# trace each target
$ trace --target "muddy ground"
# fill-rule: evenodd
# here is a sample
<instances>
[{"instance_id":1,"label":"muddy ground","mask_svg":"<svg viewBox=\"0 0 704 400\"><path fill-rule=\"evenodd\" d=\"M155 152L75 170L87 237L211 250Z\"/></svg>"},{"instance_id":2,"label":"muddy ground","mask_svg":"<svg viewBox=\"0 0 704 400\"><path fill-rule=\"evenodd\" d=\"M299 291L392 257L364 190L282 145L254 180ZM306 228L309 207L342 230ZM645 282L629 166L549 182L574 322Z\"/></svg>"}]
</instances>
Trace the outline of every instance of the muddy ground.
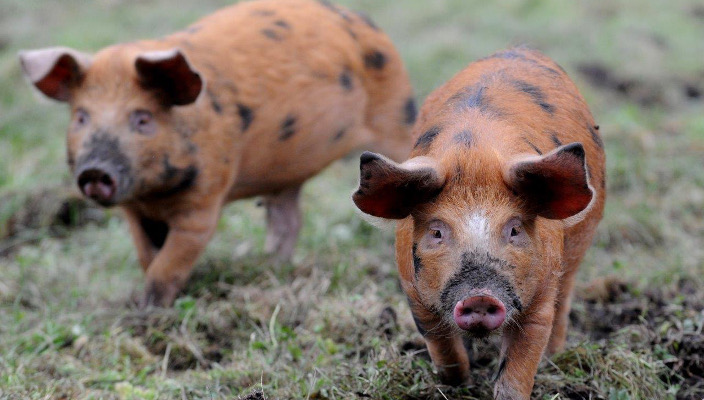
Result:
<instances>
[{"instance_id":1,"label":"muddy ground","mask_svg":"<svg viewBox=\"0 0 704 400\"><path fill-rule=\"evenodd\" d=\"M675 399L703 399L704 392L704 290L686 278L661 287L642 287L609 275L579 286L570 317L571 322L568 350L543 363L536 380L533 396L537 398L558 394L567 399L620 399L619 393L610 393L607 398L600 383L619 378L620 366L625 369L633 367L619 363L644 362L659 371L656 376L670 387L677 387ZM167 358L167 370L176 372L194 369L208 369L222 362L225 354L233 350L233 336L247 336L243 314L220 313L235 296L249 296L235 291L236 278L222 262L210 261L195 271L183 296L188 299L197 298L204 303L199 306L216 311L199 319L188 339L165 333L183 331L184 307L156 312L144 312L136 309L136 296L120 306L128 310L113 323L129 333L139 345L126 345L123 351L134 356L151 359ZM6 195L0 202L14 205L0 236L0 257L9 257L20 248L46 236L65 237L88 224L105 224L110 214L83 200L67 189L55 188L20 196L16 194ZM491 382L496 369L497 343L490 341L467 341L466 345L470 353L474 385L460 389L436 386L408 395L406 399L441 399L454 396L465 398L483 398L491 392ZM397 353L412 359L430 361L420 335L414 335L410 341L400 331L398 312L392 305L383 307L376 320L362 320L357 340L362 344L370 335L381 337L395 344ZM60 346L80 349L84 345L81 337L72 337ZM354 349L355 357L369 357L373 348L362 345ZM268 399L266 394L258 389L241 398L248 400ZM294 330L304 322L295 319L289 329ZM314 393L310 398L329 398L321 393ZM244 387L254 384L246 380L236 383ZM257 291L255 296L269 296L263 291ZM360 391L359 398L372 397Z\"/></svg>"}]
</instances>

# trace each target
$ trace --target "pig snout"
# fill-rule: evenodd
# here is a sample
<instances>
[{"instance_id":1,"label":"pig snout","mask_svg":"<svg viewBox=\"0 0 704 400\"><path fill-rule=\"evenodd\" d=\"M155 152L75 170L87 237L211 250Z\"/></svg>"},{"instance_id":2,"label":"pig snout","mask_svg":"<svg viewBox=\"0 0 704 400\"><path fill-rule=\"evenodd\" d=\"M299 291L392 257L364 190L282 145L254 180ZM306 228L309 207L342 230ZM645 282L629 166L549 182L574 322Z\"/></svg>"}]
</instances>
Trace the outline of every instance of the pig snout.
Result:
<instances>
[{"instance_id":1,"label":"pig snout","mask_svg":"<svg viewBox=\"0 0 704 400\"><path fill-rule=\"evenodd\" d=\"M488 295L477 295L458 301L453 312L454 321L460 329L479 335L486 334L495 330L502 325L506 317L506 308L503 302L492 296Z\"/></svg>"},{"instance_id":2,"label":"pig snout","mask_svg":"<svg viewBox=\"0 0 704 400\"><path fill-rule=\"evenodd\" d=\"M109 172L105 168L95 167L85 169L78 174L77 179L77 184L84 195L105 206L114 204L117 190L117 180L114 173Z\"/></svg>"}]
</instances>

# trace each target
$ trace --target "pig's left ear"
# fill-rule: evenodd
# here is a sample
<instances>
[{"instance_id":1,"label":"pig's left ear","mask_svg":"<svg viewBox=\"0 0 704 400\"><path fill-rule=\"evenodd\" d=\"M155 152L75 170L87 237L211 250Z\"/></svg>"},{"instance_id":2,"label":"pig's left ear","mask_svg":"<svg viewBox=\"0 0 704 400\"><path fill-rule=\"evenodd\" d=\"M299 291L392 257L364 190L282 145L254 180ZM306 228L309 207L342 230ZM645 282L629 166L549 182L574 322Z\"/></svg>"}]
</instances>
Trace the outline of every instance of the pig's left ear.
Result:
<instances>
[{"instance_id":1,"label":"pig's left ear","mask_svg":"<svg viewBox=\"0 0 704 400\"><path fill-rule=\"evenodd\" d=\"M364 152L360 158L360 181L358 190L353 194L353 200L359 209L365 213L373 216L390 219L402 219L408 216L417 206L430 200L439 194L445 183L445 175L436 163L428 157L415 157L401 164L399 164L373 152Z\"/></svg>"},{"instance_id":2,"label":"pig's left ear","mask_svg":"<svg viewBox=\"0 0 704 400\"><path fill-rule=\"evenodd\" d=\"M162 51L155 51L143 53L136 58L135 65L141 83L145 88L158 91L163 98L165 104L169 106L176 105L185 105L193 103L199 95L203 86L203 82L198 72L193 69L184 55L177 49Z\"/></svg>"},{"instance_id":3,"label":"pig's left ear","mask_svg":"<svg viewBox=\"0 0 704 400\"><path fill-rule=\"evenodd\" d=\"M540 157L515 162L505 170L504 177L509 187L524 200L526 205L531 212L548 219L563 219L571 217L579 213L589 206L593 196L593 191L589 185L589 181L585 159L585 152L581 143L572 143L557 148L550 153Z\"/></svg>"}]
</instances>

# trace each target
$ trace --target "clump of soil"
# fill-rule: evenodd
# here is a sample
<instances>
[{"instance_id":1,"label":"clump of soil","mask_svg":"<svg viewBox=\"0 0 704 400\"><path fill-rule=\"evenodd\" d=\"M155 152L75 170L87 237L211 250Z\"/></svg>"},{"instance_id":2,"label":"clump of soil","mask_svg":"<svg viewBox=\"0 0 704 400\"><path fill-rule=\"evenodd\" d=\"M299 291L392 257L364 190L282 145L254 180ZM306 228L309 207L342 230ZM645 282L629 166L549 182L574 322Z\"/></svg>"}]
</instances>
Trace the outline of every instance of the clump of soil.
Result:
<instances>
[{"instance_id":1,"label":"clump of soil","mask_svg":"<svg viewBox=\"0 0 704 400\"><path fill-rule=\"evenodd\" d=\"M580 305L584 309L575 308L571 315L573 328L587 335L593 340L615 339L623 341L631 348L637 350L649 349L659 356L669 370L661 378L667 382L680 384L680 390L677 395L677 399L702 398L704 394L704 336L702 332L704 325L704 291L696 287L694 280L682 279L671 287L659 287L647 288L642 291L615 278L596 281L582 291Z\"/></svg>"},{"instance_id":2,"label":"clump of soil","mask_svg":"<svg viewBox=\"0 0 704 400\"><path fill-rule=\"evenodd\" d=\"M4 255L21 244L33 242L48 234L54 236L63 236L72 229L83 226L89 223L102 223L108 218L105 210L83 198L73 191L64 187L54 187L27 193L8 193L0 196L0 256Z\"/></svg>"},{"instance_id":3,"label":"clump of soil","mask_svg":"<svg viewBox=\"0 0 704 400\"><path fill-rule=\"evenodd\" d=\"M142 341L147 350L152 354L167 358L166 365L169 370L181 371L198 367L208 369L215 363L221 362L226 351L231 351L232 345L232 333L240 328L236 316L227 304L217 304L209 310L200 310L201 315L196 315L196 304L181 305L177 302L173 309L154 309L143 311L135 311L124 317L120 323L121 327ZM186 299L187 303L195 300Z\"/></svg>"},{"instance_id":4,"label":"clump of soil","mask_svg":"<svg viewBox=\"0 0 704 400\"><path fill-rule=\"evenodd\" d=\"M246 396L241 398L241 400L266 400L266 398L263 393L263 392L256 390L258 391L254 391Z\"/></svg>"},{"instance_id":5,"label":"clump of soil","mask_svg":"<svg viewBox=\"0 0 704 400\"><path fill-rule=\"evenodd\" d=\"M668 97L667 92L672 88L677 88L675 97L690 101L699 101L702 97L702 77L693 76L681 77L668 77L659 81L648 81L638 78L624 76L600 63L584 63L577 66L578 72L594 87L610 91L646 107L660 105L671 106L672 98Z\"/></svg>"},{"instance_id":6,"label":"clump of soil","mask_svg":"<svg viewBox=\"0 0 704 400\"><path fill-rule=\"evenodd\" d=\"M670 287L647 288L640 291L636 286L615 278L603 278L594 281L579 291L573 304L568 349L553 357L550 363L542 365L538 372L532 397L537 398L558 393L565 399L603 399L614 398L616 392L607 392L605 388L621 378L611 375L611 371L629 375L642 385L640 396L662 392L666 386L679 385L677 399L704 399L704 291L690 280L683 279ZM443 392L447 395L466 396L480 398L491 397L494 375L497 368L498 342L484 340L465 343L470 355L473 385L461 389L449 388ZM422 339L402 343L400 352L429 360Z\"/></svg>"}]
</instances>

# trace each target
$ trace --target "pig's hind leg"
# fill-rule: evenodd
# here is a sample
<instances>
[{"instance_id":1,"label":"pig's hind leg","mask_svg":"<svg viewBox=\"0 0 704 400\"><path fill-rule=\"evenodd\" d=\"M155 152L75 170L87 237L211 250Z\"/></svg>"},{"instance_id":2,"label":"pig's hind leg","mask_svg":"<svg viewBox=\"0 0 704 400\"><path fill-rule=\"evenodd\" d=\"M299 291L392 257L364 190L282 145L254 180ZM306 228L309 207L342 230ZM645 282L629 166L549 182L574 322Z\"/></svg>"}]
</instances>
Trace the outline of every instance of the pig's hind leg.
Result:
<instances>
[{"instance_id":1,"label":"pig's hind leg","mask_svg":"<svg viewBox=\"0 0 704 400\"><path fill-rule=\"evenodd\" d=\"M301 186L297 185L283 190L275 194L264 197L264 204L266 208L267 233L265 243L265 252L272 255L276 261L288 261L292 256L302 224L302 218L299 203L299 197Z\"/></svg>"}]
</instances>

